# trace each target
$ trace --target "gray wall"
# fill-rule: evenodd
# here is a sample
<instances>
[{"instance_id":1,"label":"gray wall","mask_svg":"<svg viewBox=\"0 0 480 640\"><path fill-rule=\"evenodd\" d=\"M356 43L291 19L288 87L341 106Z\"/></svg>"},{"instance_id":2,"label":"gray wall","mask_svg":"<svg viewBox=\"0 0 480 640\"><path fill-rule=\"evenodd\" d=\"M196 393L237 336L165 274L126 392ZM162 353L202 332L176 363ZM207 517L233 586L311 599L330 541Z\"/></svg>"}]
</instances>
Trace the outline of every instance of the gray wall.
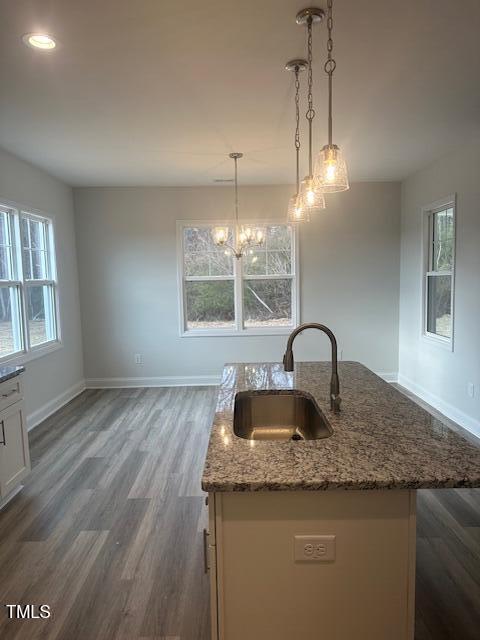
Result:
<instances>
[{"instance_id":1,"label":"gray wall","mask_svg":"<svg viewBox=\"0 0 480 640\"><path fill-rule=\"evenodd\" d=\"M474 143L454 153L406 179L402 188L401 262L399 369L401 383L425 398L451 417L480 435L480 332L479 328L480 308L480 143ZM421 207L457 192L457 224L454 352L427 342L421 337L422 321L422 228ZM476 392L474 399L467 396L467 385L470 381L475 384Z\"/></svg>"},{"instance_id":2,"label":"gray wall","mask_svg":"<svg viewBox=\"0 0 480 640\"><path fill-rule=\"evenodd\" d=\"M285 336L188 338L179 338L176 241L176 219L221 219L232 214L232 189L224 187L198 188L74 188L81 301L83 315L85 372L87 378L113 378L218 375L225 361L277 361L281 359L286 340ZM321 213L300 233L301 321L322 321L336 332L344 359L359 360L377 372L398 372L399 229L400 211L400 185L396 183L359 183L348 192L330 196L328 210ZM241 187L240 194L241 213L245 218L266 217L282 219L292 187ZM311 332L298 339L296 357L304 359L328 358L328 340ZM144 365L134 365L134 353L144 354ZM125 305L126 296L131 304Z\"/></svg>"},{"instance_id":3,"label":"gray wall","mask_svg":"<svg viewBox=\"0 0 480 640\"><path fill-rule=\"evenodd\" d=\"M29 416L41 413L43 408L77 384L81 383L83 376L83 366L77 268L74 229L73 202L71 189L46 173L6 152L0 150L0 197L20 204L26 207L32 207L53 215L55 219L55 231L60 300L60 311L63 345L61 349L26 363L25 392L27 412Z\"/></svg>"}]
</instances>

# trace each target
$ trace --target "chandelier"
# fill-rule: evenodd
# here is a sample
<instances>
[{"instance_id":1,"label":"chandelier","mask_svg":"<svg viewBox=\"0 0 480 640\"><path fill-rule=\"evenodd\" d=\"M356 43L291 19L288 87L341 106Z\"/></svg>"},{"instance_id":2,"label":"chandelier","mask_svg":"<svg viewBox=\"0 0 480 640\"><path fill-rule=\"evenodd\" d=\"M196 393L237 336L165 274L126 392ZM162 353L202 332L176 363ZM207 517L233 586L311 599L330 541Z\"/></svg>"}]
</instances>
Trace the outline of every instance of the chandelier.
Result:
<instances>
[{"instance_id":1,"label":"chandelier","mask_svg":"<svg viewBox=\"0 0 480 640\"><path fill-rule=\"evenodd\" d=\"M328 142L321 150L317 157L315 166L314 179L316 186L324 193L340 192L349 189L348 174L345 160L339 147L333 143L333 74L336 68L336 62L333 56L333 0L327 0L327 30L328 34L327 45L327 59L324 65L324 69L328 77Z\"/></svg>"},{"instance_id":2,"label":"chandelier","mask_svg":"<svg viewBox=\"0 0 480 640\"><path fill-rule=\"evenodd\" d=\"M324 194L343 191L349 188L348 176L346 163L339 146L333 143L333 77L336 67L336 62L333 56L333 0L327 0L327 58L324 66L324 70L328 78L328 120L327 124L328 140L317 155L314 167L312 162L313 130L313 122L315 115L313 100L313 73L312 69L313 55L313 24L322 22L325 16L325 11L317 7L312 7L301 10L296 17L297 24L306 25L307 33L307 61L299 60L294 60L288 63L286 69L295 72L295 84L296 122L295 143L297 158L297 183L296 198L290 198L288 209L288 220L293 222L308 221L310 214L325 208L325 201ZM307 104L306 118L308 125L308 175L298 184L298 169L300 145L299 132L299 100L298 96L299 88L299 72L307 68Z\"/></svg>"},{"instance_id":3,"label":"chandelier","mask_svg":"<svg viewBox=\"0 0 480 640\"><path fill-rule=\"evenodd\" d=\"M300 186L299 160L301 144L300 139L300 85L299 74L307 69L307 61L302 59L295 59L288 62L285 67L288 71L294 72L295 76L295 132L294 141L296 160L296 190L294 195L290 198L288 206L287 216L288 222L297 223L310 220L310 212L308 208L304 208L297 202Z\"/></svg>"},{"instance_id":4,"label":"chandelier","mask_svg":"<svg viewBox=\"0 0 480 640\"><path fill-rule=\"evenodd\" d=\"M244 154L237 152L229 153L229 157L234 160L234 187L235 227L234 239L230 241L230 229L228 224L215 227L212 232L213 240L215 245L221 247L225 247L226 251L232 253L238 259L242 258L249 250L263 245L265 240L265 234L263 229L248 224L240 226L239 219L238 192L238 159L242 158Z\"/></svg>"},{"instance_id":5,"label":"chandelier","mask_svg":"<svg viewBox=\"0 0 480 640\"><path fill-rule=\"evenodd\" d=\"M299 187L296 207L309 214L325 208L325 201L323 193L314 178L312 149L313 141L313 122L315 115L315 111L313 101L313 77L312 60L313 56L312 33L312 29L314 22L320 22L324 16L324 10L316 8L308 8L301 11L297 14L296 20L298 24L306 24L307 28L307 82L308 86L307 97L308 109L307 107L306 117L308 124L308 174L302 181Z\"/></svg>"}]
</instances>

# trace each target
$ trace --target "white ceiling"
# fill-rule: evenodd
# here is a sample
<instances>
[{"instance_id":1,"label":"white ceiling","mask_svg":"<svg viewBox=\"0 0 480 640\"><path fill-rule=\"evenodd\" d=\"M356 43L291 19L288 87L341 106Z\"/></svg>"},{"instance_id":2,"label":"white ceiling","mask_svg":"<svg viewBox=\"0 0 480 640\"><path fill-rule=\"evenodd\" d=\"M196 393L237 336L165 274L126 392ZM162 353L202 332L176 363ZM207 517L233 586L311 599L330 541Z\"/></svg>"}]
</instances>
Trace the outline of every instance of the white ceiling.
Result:
<instances>
[{"instance_id":1,"label":"white ceiling","mask_svg":"<svg viewBox=\"0 0 480 640\"><path fill-rule=\"evenodd\" d=\"M232 166L226 155L234 149L246 153L239 170L242 184L293 183L292 115L293 81L283 66L288 59L304 55L305 30L295 24L295 13L306 4L297 0L0 0L0 145L74 185L211 185L214 178L231 177ZM335 37L336 55L334 139L346 151L352 180L399 180L480 131L480 1L467 0L335 0ZM315 148L325 142L326 80L322 69L326 27L315 26L314 49L316 93ZM23 45L21 35L34 30L45 30L61 40L61 47L50 53L35 52Z\"/></svg>"}]
</instances>

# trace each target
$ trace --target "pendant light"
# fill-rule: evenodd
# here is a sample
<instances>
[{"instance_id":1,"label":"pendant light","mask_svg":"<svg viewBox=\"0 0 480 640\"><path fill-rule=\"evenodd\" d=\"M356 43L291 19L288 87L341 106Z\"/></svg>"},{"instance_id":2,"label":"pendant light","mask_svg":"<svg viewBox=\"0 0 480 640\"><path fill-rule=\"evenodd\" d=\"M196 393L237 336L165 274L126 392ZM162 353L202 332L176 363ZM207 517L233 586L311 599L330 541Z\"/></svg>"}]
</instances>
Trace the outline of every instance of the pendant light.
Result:
<instances>
[{"instance_id":1,"label":"pendant light","mask_svg":"<svg viewBox=\"0 0 480 640\"><path fill-rule=\"evenodd\" d=\"M308 107L306 114L308 125L308 141L309 145L308 162L308 167L309 173L302 181L300 185L297 200L297 207L312 213L325 208L325 200L322 192L318 185L314 180L313 172L312 151L313 120L315 116L315 111L313 105L313 84L312 61L312 27L314 22L320 22L325 15L323 9L315 8L308 8L299 12L296 18L297 24L307 24L307 59L308 81L308 93L307 95Z\"/></svg>"},{"instance_id":2,"label":"pendant light","mask_svg":"<svg viewBox=\"0 0 480 640\"><path fill-rule=\"evenodd\" d=\"M299 172L300 138L300 108L299 101L300 87L299 74L307 69L307 62L302 59L296 59L288 62L285 67L288 71L294 72L295 76L295 133L294 142L296 153L296 191L289 201L287 215L287 220L292 223L306 222L310 220L310 213L308 209L297 206L297 202L300 183Z\"/></svg>"},{"instance_id":3,"label":"pendant light","mask_svg":"<svg viewBox=\"0 0 480 640\"><path fill-rule=\"evenodd\" d=\"M327 7L328 12L327 19L328 40L327 41L327 59L324 66L324 69L328 76L328 144L323 147L317 157L315 167L315 183L318 188L325 193L341 192L349 189L348 174L345 160L339 147L333 143L332 126L332 86L333 76L336 66L336 62L333 57L333 40L332 36L333 28L333 0L327 0Z\"/></svg>"},{"instance_id":4,"label":"pendant light","mask_svg":"<svg viewBox=\"0 0 480 640\"><path fill-rule=\"evenodd\" d=\"M243 158L243 153L235 152L228 155L234 160L235 173L234 177L235 207L235 242L234 246L229 243L229 228L228 224L216 227L212 230L213 241L216 246L225 247L226 251L231 251L236 258L240 259L246 254L248 250L256 246L263 246L265 239L265 234L263 229L257 228L250 224L242 225L239 224L238 189L238 169L237 165L238 159Z\"/></svg>"}]
</instances>

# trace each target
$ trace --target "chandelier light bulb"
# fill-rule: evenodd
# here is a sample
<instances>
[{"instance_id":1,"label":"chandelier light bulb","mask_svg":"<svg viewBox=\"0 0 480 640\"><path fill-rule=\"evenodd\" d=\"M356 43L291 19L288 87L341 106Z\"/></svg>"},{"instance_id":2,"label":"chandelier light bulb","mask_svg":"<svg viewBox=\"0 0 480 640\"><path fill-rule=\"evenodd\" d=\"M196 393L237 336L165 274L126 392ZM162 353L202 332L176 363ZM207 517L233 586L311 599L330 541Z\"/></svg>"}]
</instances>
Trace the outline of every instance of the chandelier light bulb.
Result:
<instances>
[{"instance_id":1,"label":"chandelier light bulb","mask_svg":"<svg viewBox=\"0 0 480 640\"><path fill-rule=\"evenodd\" d=\"M332 183L335 181L336 173L336 164L334 163L329 163L326 168L326 182L327 184Z\"/></svg>"},{"instance_id":2,"label":"chandelier light bulb","mask_svg":"<svg viewBox=\"0 0 480 640\"><path fill-rule=\"evenodd\" d=\"M300 188L296 203L296 207L302 211L308 212L309 214L325 208L325 199L321 190L322 189L317 188L312 177L307 175L302 181L300 185Z\"/></svg>"},{"instance_id":3,"label":"chandelier light bulb","mask_svg":"<svg viewBox=\"0 0 480 640\"><path fill-rule=\"evenodd\" d=\"M225 245L228 239L228 228L224 227L216 227L213 231L213 238L215 245L220 246L221 246Z\"/></svg>"},{"instance_id":4,"label":"chandelier light bulb","mask_svg":"<svg viewBox=\"0 0 480 640\"><path fill-rule=\"evenodd\" d=\"M325 145L318 155L316 162L314 176L314 180L316 187L325 193L331 193L344 191L349 189L349 184L346 163L342 153L338 146L334 145Z\"/></svg>"},{"instance_id":5,"label":"chandelier light bulb","mask_svg":"<svg viewBox=\"0 0 480 640\"><path fill-rule=\"evenodd\" d=\"M299 204L297 204L298 197L297 193L290 198L288 207L287 216L287 220L292 223L309 222L310 220L309 210L304 208Z\"/></svg>"}]
</instances>

